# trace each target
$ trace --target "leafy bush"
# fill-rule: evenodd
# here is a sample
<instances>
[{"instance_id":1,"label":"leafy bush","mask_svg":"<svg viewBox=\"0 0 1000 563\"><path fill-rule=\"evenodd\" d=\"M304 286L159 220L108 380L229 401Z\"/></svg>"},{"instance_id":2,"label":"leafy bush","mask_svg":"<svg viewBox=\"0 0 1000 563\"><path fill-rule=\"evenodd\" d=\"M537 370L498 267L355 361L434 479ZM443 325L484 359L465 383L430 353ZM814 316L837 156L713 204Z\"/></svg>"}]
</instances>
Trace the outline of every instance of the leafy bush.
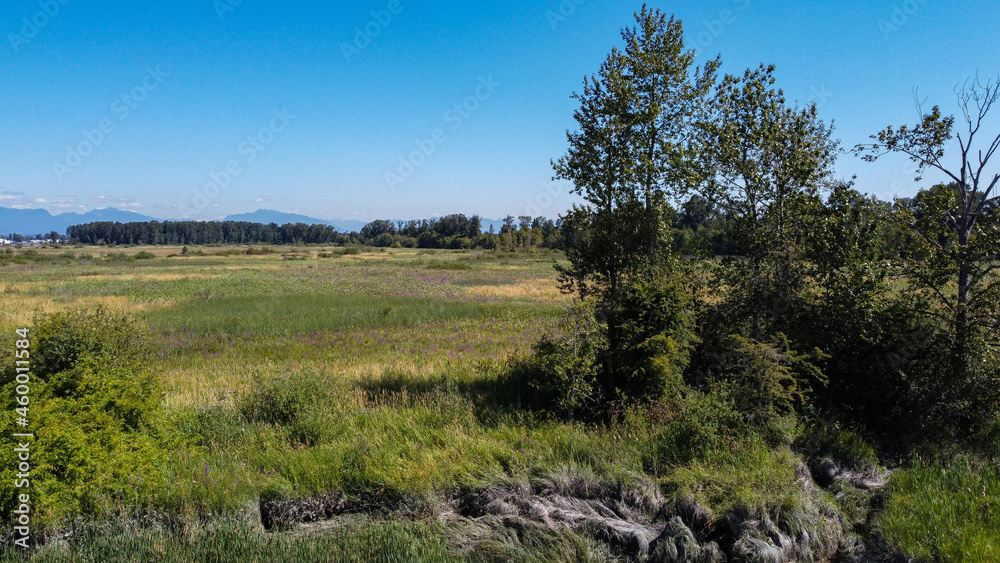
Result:
<instances>
[{"instance_id":1,"label":"leafy bush","mask_svg":"<svg viewBox=\"0 0 1000 563\"><path fill-rule=\"evenodd\" d=\"M746 422L758 428L774 441L787 441L791 439L788 426L790 418L805 405L814 384L826 384L826 377L814 363L826 357L818 349L807 355L793 350L787 338L779 332L770 342L757 342L735 334L725 340L725 348L719 351L718 372L712 375L713 383L732 399L735 409L743 415Z\"/></svg>"},{"instance_id":2,"label":"leafy bush","mask_svg":"<svg viewBox=\"0 0 1000 563\"><path fill-rule=\"evenodd\" d=\"M446 270L463 271L473 269L470 265L464 263L454 262L447 262L436 260L432 260L426 267L427 269L440 270Z\"/></svg>"},{"instance_id":3,"label":"leafy bush","mask_svg":"<svg viewBox=\"0 0 1000 563\"><path fill-rule=\"evenodd\" d=\"M652 475L664 475L669 468L680 466L705 457L716 451L730 449L742 435L746 434L746 427L740 415L725 396L717 393L707 393L691 390L682 397L638 409L629 409L625 411L622 422L628 428L651 429L652 433L642 453L643 468Z\"/></svg>"},{"instance_id":4,"label":"leafy bush","mask_svg":"<svg viewBox=\"0 0 1000 563\"><path fill-rule=\"evenodd\" d=\"M544 338L536 344L533 360L533 384L545 408L554 408L571 414L582 406L589 415L608 414L634 401L655 402L667 396L678 397L684 389L683 371L688 364L695 337L692 328L692 317L686 309L687 299L670 269L664 268L630 280L618 293L592 297L570 309L558 333Z\"/></svg>"},{"instance_id":5,"label":"leafy bush","mask_svg":"<svg viewBox=\"0 0 1000 563\"><path fill-rule=\"evenodd\" d=\"M161 472L170 442L158 429L162 395L158 382L146 364L148 349L143 338L144 330L125 316L100 309L39 316L31 333L33 369L30 385L29 430L37 437L31 442L31 496L35 518L31 521L41 529L77 515L106 516L127 509L134 510L156 496L166 485ZM0 423L3 468L0 481L0 517L9 517L15 495L25 490L13 488L16 464L10 434L27 429L14 427L14 420L6 417ZM4 409L14 410L14 373L8 370L3 375Z\"/></svg>"},{"instance_id":6,"label":"leafy bush","mask_svg":"<svg viewBox=\"0 0 1000 563\"><path fill-rule=\"evenodd\" d=\"M609 300L604 306L606 317L617 319L617 347L609 347L603 358L606 373L603 384L606 395L641 400L657 400L666 395L677 396L683 386L683 371L688 366L692 349L697 340L693 330L694 317L688 309L688 299L680 284L675 272L668 268L661 268L648 274L629 281L617 297Z\"/></svg>"},{"instance_id":7,"label":"leafy bush","mask_svg":"<svg viewBox=\"0 0 1000 563\"><path fill-rule=\"evenodd\" d=\"M264 246L259 248L255 248L251 246L246 250L245 254L250 256L274 254L276 251L272 247Z\"/></svg>"},{"instance_id":8,"label":"leafy bush","mask_svg":"<svg viewBox=\"0 0 1000 563\"><path fill-rule=\"evenodd\" d=\"M595 318L592 304L583 304L572 308L561 324L559 334L544 337L534 345L534 355L528 366L531 378L529 385L536 390L538 405L543 411L550 410L567 415L571 421L578 411L592 416L599 406L600 398L597 382L598 370L598 353L607 346L602 328Z\"/></svg>"},{"instance_id":9,"label":"leafy bush","mask_svg":"<svg viewBox=\"0 0 1000 563\"><path fill-rule=\"evenodd\" d=\"M236 405L243 418L249 423L261 423L284 427L288 431L291 442L307 445L314 445L326 438L326 429L330 426L325 416L325 411L321 406L325 398L329 397L329 388L320 376L313 372L297 372L297 371L277 376L254 375L252 386L238 398Z\"/></svg>"},{"instance_id":10,"label":"leafy bush","mask_svg":"<svg viewBox=\"0 0 1000 563\"><path fill-rule=\"evenodd\" d=\"M111 262L126 262L130 260L129 255L123 251L119 252L110 252L105 255L105 260Z\"/></svg>"},{"instance_id":11,"label":"leafy bush","mask_svg":"<svg viewBox=\"0 0 1000 563\"><path fill-rule=\"evenodd\" d=\"M135 260L145 260L154 259L155 255L147 251L140 251L131 257Z\"/></svg>"}]
</instances>

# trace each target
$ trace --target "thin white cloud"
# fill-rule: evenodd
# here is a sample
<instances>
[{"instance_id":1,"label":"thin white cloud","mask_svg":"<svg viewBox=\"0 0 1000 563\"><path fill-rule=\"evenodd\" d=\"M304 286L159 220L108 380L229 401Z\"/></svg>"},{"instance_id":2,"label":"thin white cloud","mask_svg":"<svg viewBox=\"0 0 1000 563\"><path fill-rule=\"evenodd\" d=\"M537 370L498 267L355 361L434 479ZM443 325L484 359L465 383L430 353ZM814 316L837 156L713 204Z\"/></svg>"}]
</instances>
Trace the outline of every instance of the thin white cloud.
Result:
<instances>
[{"instance_id":1,"label":"thin white cloud","mask_svg":"<svg viewBox=\"0 0 1000 563\"><path fill-rule=\"evenodd\" d=\"M125 196L105 195L100 195L93 200L98 206L111 207L127 210L137 209L142 207L142 204L130 197Z\"/></svg>"}]
</instances>

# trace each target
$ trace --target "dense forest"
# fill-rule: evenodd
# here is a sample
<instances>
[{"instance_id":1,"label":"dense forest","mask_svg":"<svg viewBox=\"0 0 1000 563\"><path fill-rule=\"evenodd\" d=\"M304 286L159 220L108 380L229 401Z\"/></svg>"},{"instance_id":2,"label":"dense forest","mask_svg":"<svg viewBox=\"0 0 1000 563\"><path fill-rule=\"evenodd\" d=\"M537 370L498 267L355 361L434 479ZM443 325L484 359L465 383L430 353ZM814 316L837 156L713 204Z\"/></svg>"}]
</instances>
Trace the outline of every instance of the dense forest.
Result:
<instances>
[{"instance_id":1,"label":"dense forest","mask_svg":"<svg viewBox=\"0 0 1000 563\"><path fill-rule=\"evenodd\" d=\"M233 221L213 222L192 221L172 222L97 222L72 226L67 231L67 238L73 243L103 245L137 245L220 244L231 245L254 244L283 245L306 244L366 245L375 247L468 249L475 248L514 250L541 248L557 249L562 247L560 224L544 217L506 217L499 233L483 232L481 218L475 215L453 214L434 219L402 221L376 220L365 225L359 232L341 233L326 225L297 223L280 225Z\"/></svg>"}]
</instances>

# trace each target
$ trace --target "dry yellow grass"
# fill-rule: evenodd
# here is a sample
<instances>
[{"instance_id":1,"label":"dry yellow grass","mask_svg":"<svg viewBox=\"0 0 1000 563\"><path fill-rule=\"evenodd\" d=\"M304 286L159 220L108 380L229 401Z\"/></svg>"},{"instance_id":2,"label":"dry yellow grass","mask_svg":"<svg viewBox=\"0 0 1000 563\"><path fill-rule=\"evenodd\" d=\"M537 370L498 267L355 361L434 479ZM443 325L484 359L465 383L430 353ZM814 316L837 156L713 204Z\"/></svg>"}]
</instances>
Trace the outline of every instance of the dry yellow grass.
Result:
<instances>
[{"instance_id":1,"label":"dry yellow grass","mask_svg":"<svg viewBox=\"0 0 1000 563\"><path fill-rule=\"evenodd\" d=\"M216 361L169 369L160 374L166 390L165 401L168 407L210 407L224 402L233 393L245 392L251 383L254 372L248 369L245 360L234 356L220 358ZM313 370L319 373L325 373L339 381L359 381L363 379L388 373L410 376L416 378L436 376L443 372L453 361L442 357L427 359L402 358L397 360L367 359L340 361L331 361L323 359L309 359L277 362L265 360L255 365L253 369L260 372L277 374L290 371Z\"/></svg>"},{"instance_id":2,"label":"dry yellow grass","mask_svg":"<svg viewBox=\"0 0 1000 563\"><path fill-rule=\"evenodd\" d=\"M50 294L35 294L29 291L8 292L0 293L0 326L7 328L14 327L28 326L37 314L49 314L69 310L80 307L103 307L111 311L132 313L157 308L164 308L175 304L172 300L162 299L140 302L124 296L83 296L64 298L55 298Z\"/></svg>"},{"instance_id":3,"label":"dry yellow grass","mask_svg":"<svg viewBox=\"0 0 1000 563\"><path fill-rule=\"evenodd\" d=\"M552 302L570 299L567 295L561 293L553 279L546 278L522 281L515 284L499 285L481 285L465 288L463 295L470 296L506 299L525 299Z\"/></svg>"}]
</instances>

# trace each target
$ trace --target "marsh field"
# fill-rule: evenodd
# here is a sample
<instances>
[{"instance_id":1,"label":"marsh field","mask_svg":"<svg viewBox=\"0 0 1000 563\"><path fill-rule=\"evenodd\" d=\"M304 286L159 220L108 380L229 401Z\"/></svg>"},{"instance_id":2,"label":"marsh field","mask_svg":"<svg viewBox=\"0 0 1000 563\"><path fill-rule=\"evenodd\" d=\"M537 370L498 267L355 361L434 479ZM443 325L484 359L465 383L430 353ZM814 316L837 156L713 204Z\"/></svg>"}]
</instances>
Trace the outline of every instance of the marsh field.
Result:
<instances>
[{"instance_id":1,"label":"marsh field","mask_svg":"<svg viewBox=\"0 0 1000 563\"><path fill-rule=\"evenodd\" d=\"M119 247L62 247L17 250L0 257L0 323L4 344L3 452L0 463L6 561L721 561L734 557L741 561L1000 561L1000 477L994 461L962 455L887 457L852 430L798 422L786 430L789 439L776 441L751 429L729 425L727 407L707 393L690 393L660 408L623 408L601 421L575 421L537 408L519 366L542 336L566 330L561 321L573 298L559 291L554 267L562 254L323 247ZM31 549L13 545L16 512L14 418L13 356L19 328L29 328L35 373L31 393ZM58 362L77 362L60 373Z\"/></svg>"}]
</instances>

